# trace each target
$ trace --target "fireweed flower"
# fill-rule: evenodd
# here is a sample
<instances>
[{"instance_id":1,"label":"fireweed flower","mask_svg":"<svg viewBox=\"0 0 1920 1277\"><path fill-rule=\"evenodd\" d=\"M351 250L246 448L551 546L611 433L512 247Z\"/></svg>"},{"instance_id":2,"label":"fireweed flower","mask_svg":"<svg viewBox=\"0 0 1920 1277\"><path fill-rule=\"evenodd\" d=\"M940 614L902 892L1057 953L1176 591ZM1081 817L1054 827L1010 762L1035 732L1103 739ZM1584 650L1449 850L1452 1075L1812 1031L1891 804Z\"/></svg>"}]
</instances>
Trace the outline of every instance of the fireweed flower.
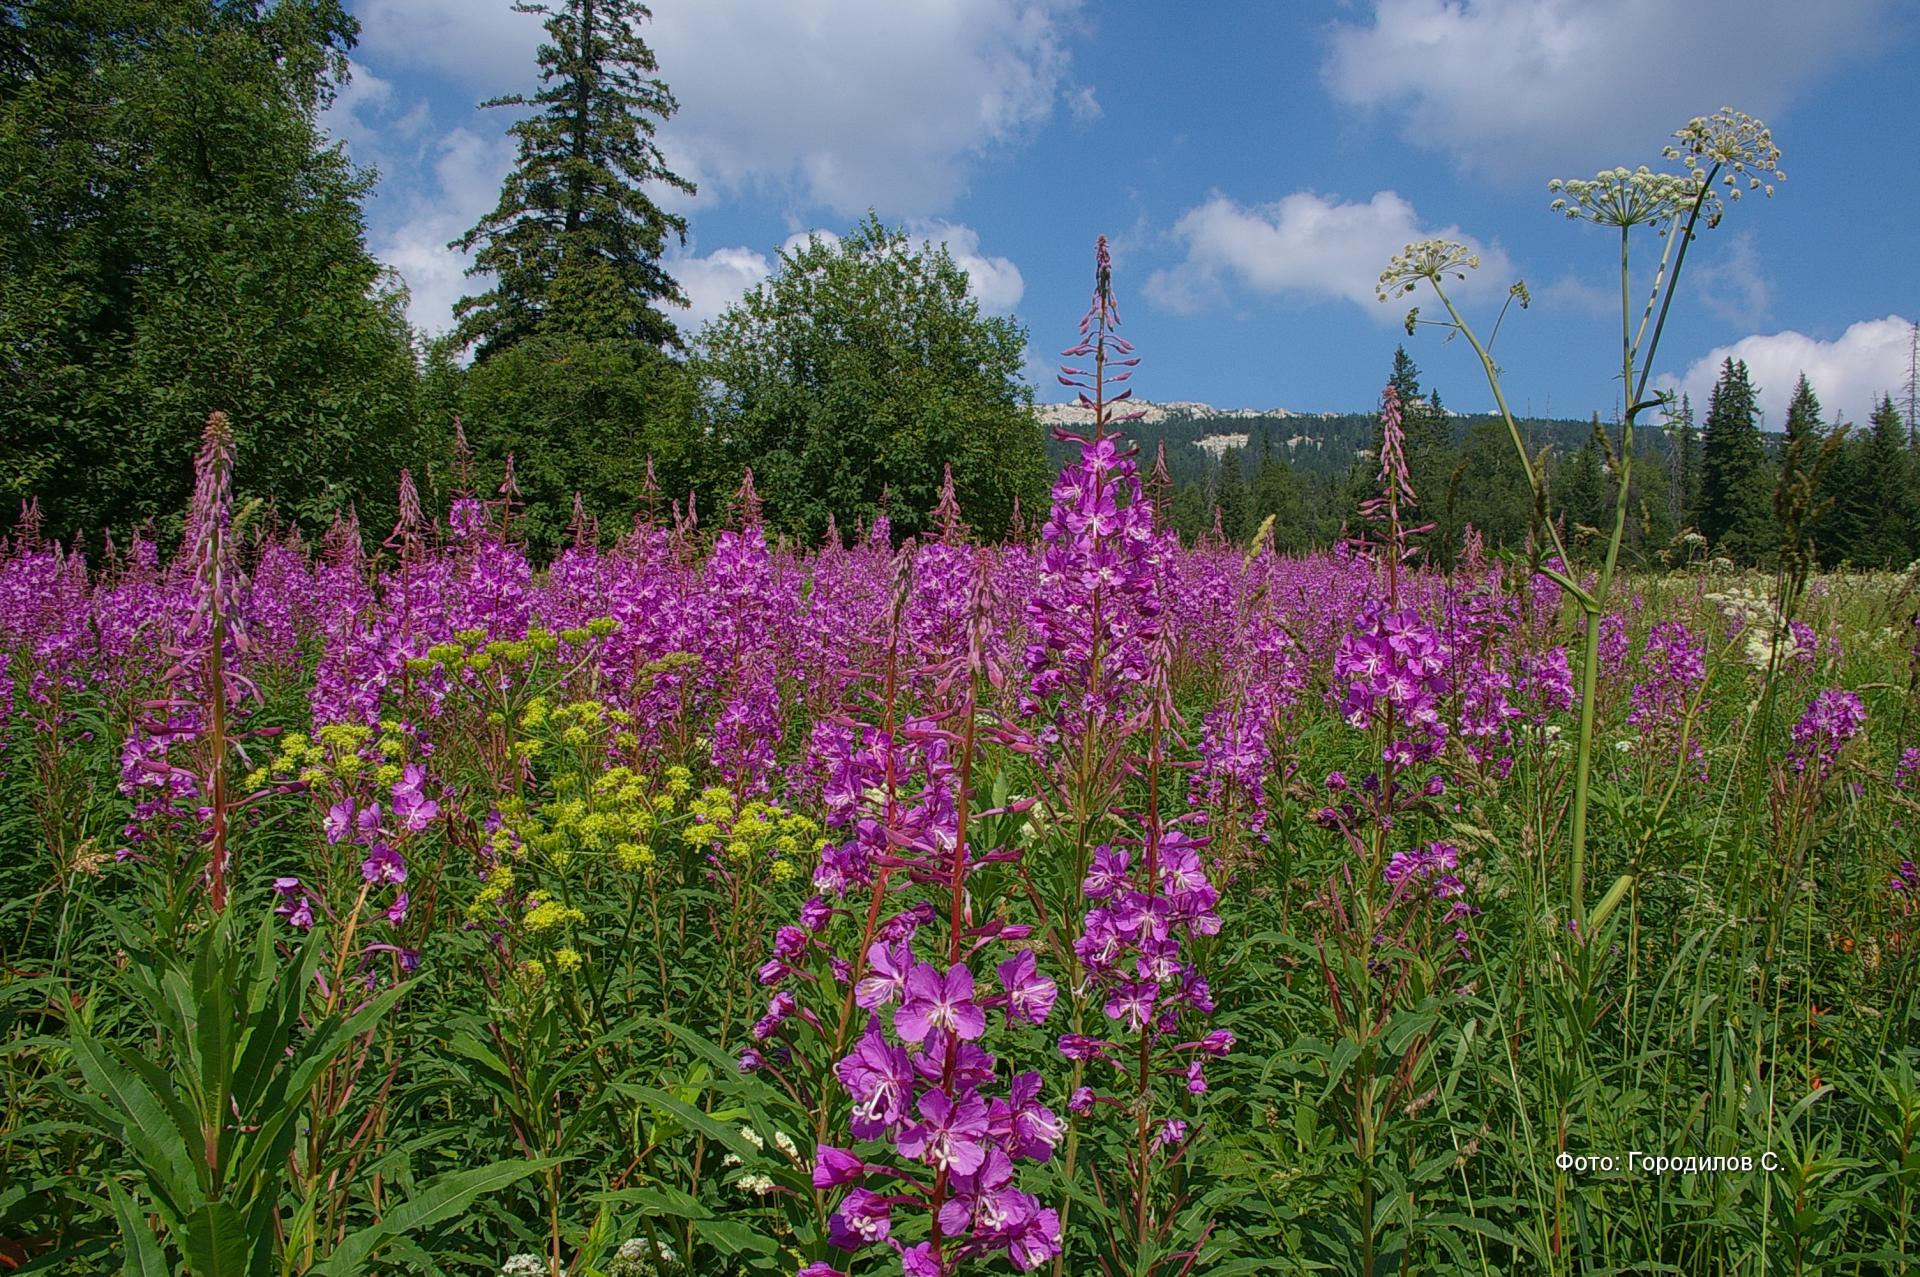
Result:
<instances>
[{"instance_id":1,"label":"fireweed flower","mask_svg":"<svg viewBox=\"0 0 1920 1277\"><path fill-rule=\"evenodd\" d=\"M1695 639L1682 622L1656 622L1646 640L1640 667L1645 676L1631 687L1628 724L1642 732L1642 741L1667 752L1677 747L1688 710L1706 677L1703 641ZM1689 755L1704 767L1704 748L1697 731L1690 742Z\"/></svg>"},{"instance_id":2,"label":"fireweed flower","mask_svg":"<svg viewBox=\"0 0 1920 1277\"><path fill-rule=\"evenodd\" d=\"M974 868L1018 853L969 845L963 818L977 688L993 674L986 622L992 603L987 560L976 558L961 624L910 624L916 559L910 549L895 556L889 643L922 659L887 684L917 688L929 704L927 715L880 726L847 718L822 719L814 731L808 769L818 780L831 834L814 873L815 896L801 909L799 925L779 929L762 980L782 986L809 967L807 980L776 989L752 1035L762 1047L741 1057L742 1068L767 1071L784 1084L809 1049L864 1012L865 1028L828 1074L851 1103L846 1126L853 1138L880 1146L869 1154L823 1142L813 1151L813 1182L839 1194L828 1222L828 1242L847 1251L892 1246L906 1272L948 1277L970 1258L1001 1254L1024 1272L1060 1252L1060 1220L1015 1184L1018 1164L1050 1158L1061 1122L1041 1100L1040 1074L1022 1072L1003 1085L999 1059L985 1047L1000 1008L1008 1026L1045 1023L1058 991L1025 947L996 964L997 987L976 975L972 955L1028 936L1027 925L969 925L963 884ZM931 1239L908 1248L897 1236L903 1212L930 1215ZM866 919L852 962L841 956L835 936L853 919ZM806 1093L809 1108L826 1104L826 1097Z\"/></svg>"},{"instance_id":3,"label":"fireweed flower","mask_svg":"<svg viewBox=\"0 0 1920 1277\"><path fill-rule=\"evenodd\" d=\"M1794 772L1806 772L1811 766L1821 779L1827 776L1842 747L1857 736L1865 728L1867 713L1857 693L1840 689L1827 689L1817 694L1792 729L1788 760Z\"/></svg>"}]
</instances>

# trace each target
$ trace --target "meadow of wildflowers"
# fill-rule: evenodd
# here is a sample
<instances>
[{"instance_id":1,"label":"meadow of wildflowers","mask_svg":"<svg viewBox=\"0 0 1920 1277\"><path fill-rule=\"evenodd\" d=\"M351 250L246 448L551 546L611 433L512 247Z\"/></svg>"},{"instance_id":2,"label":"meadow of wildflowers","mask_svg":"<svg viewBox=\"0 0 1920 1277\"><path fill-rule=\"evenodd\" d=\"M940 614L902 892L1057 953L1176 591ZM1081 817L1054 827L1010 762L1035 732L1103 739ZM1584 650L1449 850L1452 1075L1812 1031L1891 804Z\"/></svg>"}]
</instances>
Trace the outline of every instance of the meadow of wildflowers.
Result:
<instances>
[{"instance_id":1,"label":"meadow of wildflowers","mask_svg":"<svg viewBox=\"0 0 1920 1277\"><path fill-rule=\"evenodd\" d=\"M225 420L210 419L183 549L166 559L144 538L94 557L42 540L30 515L0 550L0 1068L0 1264L53 1273L745 1274L1659 1272L1907 1273L1920 1246L1914 777L1920 773L1920 578L1776 580L1580 571L1550 545L1428 568L1391 390L1381 404L1380 488L1351 544L1310 557L1172 536L1142 480L1116 384L1132 374L1104 244L1066 373L1096 411L1033 539L981 544L948 487L927 541L896 544L884 519L813 546L769 542L750 474L720 525L640 517L611 539L582 511L572 546L536 565L518 540L513 476L430 519L409 479L391 533L343 524L311 547L235 503Z\"/></svg>"}]
</instances>

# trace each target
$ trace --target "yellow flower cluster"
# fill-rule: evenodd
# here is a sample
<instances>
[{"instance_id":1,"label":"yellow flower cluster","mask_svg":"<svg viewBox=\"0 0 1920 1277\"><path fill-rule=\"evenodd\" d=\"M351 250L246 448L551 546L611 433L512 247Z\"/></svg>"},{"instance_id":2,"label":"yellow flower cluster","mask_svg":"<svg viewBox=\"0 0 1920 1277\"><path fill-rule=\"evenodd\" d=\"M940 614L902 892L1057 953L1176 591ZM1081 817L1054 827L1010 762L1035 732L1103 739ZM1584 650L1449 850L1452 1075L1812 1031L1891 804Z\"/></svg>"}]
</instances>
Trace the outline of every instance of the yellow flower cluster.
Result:
<instances>
[{"instance_id":1,"label":"yellow flower cluster","mask_svg":"<svg viewBox=\"0 0 1920 1277\"><path fill-rule=\"evenodd\" d=\"M730 790L718 786L707 788L687 806L694 820L681 835L690 846L702 849L718 848L735 865L746 866L771 858L766 870L774 882L786 881L796 874L795 860L815 855L826 845L819 826L807 817L755 799L740 807Z\"/></svg>"},{"instance_id":2,"label":"yellow flower cluster","mask_svg":"<svg viewBox=\"0 0 1920 1277\"><path fill-rule=\"evenodd\" d=\"M297 731L284 734L272 759L243 778L246 790L259 790L271 783L293 781L309 785L320 784L335 778L348 782L357 780L367 768L367 749L370 743L379 757L388 761L374 766L373 779L388 789L404 775L396 760L404 759L408 748L400 723L383 719L377 739L372 729L360 724L329 724L318 727L312 736Z\"/></svg>"},{"instance_id":3,"label":"yellow flower cluster","mask_svg":"<svg viewBox=\"0 0 1920 1277\"><path fill-rule=\"evenodd\" d=\"M584 923L586 918L583 912L556 900L547 900L538 904L528 911L522 920L528 931L537 932Z\"/></svg>"},{"instance_id":4,"label":"yellow flower cluster","mask_svg":"<svg viewBox=\"0 0 1920 1277\"><path fill-rule=\"evenodd\" d=\"M525 665L537 656L555 653L562 643L577 647L592 639L609 635L618 628L618 622L609 616L588 621L585 626L557 632L538 626L529 627L525 638L489 640L487 629L478 627L456 633L453 642L433 645L424 656L408 661L408 670L415 675L424 675L437 668L446 670L483 672L499 664Z\"/></svg>"}]
</instances>

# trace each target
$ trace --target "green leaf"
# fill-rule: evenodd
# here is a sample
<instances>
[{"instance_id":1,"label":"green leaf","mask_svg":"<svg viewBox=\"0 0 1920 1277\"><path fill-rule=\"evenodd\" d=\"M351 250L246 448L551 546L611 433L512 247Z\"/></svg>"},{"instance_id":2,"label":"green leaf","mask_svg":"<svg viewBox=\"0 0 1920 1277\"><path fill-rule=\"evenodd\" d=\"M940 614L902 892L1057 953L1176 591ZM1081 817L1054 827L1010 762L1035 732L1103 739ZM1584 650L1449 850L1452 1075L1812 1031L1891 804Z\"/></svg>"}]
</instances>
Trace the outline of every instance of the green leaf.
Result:
<instances>
[{"instance_id":1,"label":"green leaf","mask_svg":"<svg viewBox=\"0 0 1920 1277\"><path fill-rule=\"evenodd\" d=\"M477 1198L507 1187L527 1176L551 1168L564 1158L504 1160L485 1167L442 1174L424 1184L406 1202L388 1211L380 1222L349 1235L313 1272L316 1277L357 1277L362 1267L387 1241L434 1225L458 1214Z\"/></svg>"},{"instance_id":2,"label":"green leaf","mask_svg":"<svg viewBox=\"0 0 1920 1277\"><path fill-rule=\"evenodd\" d=\"M126 1145L158 1194L163 1194L177 1211L186 1212L199 1194L199 1182L192 1168L192 1151L181 1139L177 1119L155 1094L111 1059L103 1043L77 1032L72 1041L73 1055L89 1087L103 1098L85 1106L97 1116L102 1134Z\"/></svg>"},{"instance_id":3,"label":"green leaf","mask_svg":"<svg viewBox=\"0 0 1920 1277\"><path fill-rule=\"evenodd\" d=\"M745 1253L768 1255L775 1253L777 1247L773 1240L764 1236L743 1224L713 1219L694 1220L693 1226L697 1235L725 1255L735 1255Z\"/></svg>"},{"instance_id":4,"label":"green leaf","mask_svg":"<svg viewBox=\"0 0 1920 1277\"><path fill-rule=\"evenodd\" d=\"M755 1147L741 1135L737 1129L659 1089L635 1083L616 1083L613 1088L617 1092L641 1099L676 1116L686 1124L722 1144L745 1161L762 1160L763 1151Z\"/></svg>"},{"instance_id":5,"label":"green leaf","mask_svg":"<svg viewBox=\"0 0 1920 1277\"><path fill-rule=\"evenodd\" d=\"M246 1277L248 1241L240 1213L227 1201L207 1202L187 1218L182 1247L194 1277Z\"/></svg>"},{"instance_id":6,"label":"green leaf","mask_svg":"<svg viewBox=\"0 0 1920 1277\"><path fill-rule=\"evenodd\" d=\"M116 1221L124 1244L123 1277L170 1277L168 1266L161 1246L148 1227L146 1220L130 1196L116 1183L109 1179L107 1187Z\"/></svg>"}]
</instances>

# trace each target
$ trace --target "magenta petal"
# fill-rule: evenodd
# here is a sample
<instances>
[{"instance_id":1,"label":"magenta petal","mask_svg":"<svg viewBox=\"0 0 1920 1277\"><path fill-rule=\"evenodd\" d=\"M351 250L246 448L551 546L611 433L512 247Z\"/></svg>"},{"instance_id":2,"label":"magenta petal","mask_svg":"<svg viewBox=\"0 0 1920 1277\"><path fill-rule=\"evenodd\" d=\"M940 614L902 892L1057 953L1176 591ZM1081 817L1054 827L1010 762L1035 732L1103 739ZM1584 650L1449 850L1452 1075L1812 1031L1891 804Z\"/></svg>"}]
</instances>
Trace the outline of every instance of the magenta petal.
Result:
<instances>
[{"instance_id":1,"label":"magenta petal","mask_svg":"<svg viewBox=\"0 0 1920 1277\"><path fill-rule=\"evenodd\" d=\"M964 1002L955 1007L952 1012L953 1032L963 1041L978 1040L984 1033L986 1025L986 1014L978 1005L971 1002Z\"/></svg>"},{"instance_id":2,"label":"magenta petal","mask_svg":"<svg viewBox=\"0 0 1920 1277\"><path fill-rule=\"evenodd\" d=\"M931 1027L927 1013L930 1005L922 1001L910 1001L902 1005L895 1013L894 1022L895 1031L902 1040L909 1043L918 1044L924 1041Z\"/></svg>"}]
</instances>

